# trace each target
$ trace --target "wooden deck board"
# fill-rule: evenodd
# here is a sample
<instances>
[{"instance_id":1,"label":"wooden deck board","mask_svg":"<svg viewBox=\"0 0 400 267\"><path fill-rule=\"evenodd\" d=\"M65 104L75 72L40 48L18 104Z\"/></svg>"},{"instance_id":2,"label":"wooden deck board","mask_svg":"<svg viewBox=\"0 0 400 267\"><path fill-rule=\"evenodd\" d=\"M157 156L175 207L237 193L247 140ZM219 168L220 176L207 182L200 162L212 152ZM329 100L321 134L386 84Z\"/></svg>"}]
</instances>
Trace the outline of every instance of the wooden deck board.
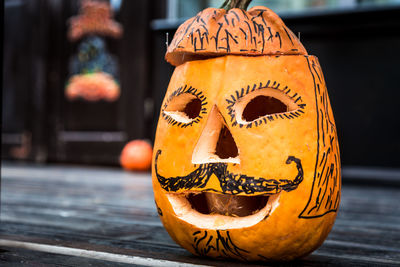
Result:
<instances>
[{"instance_id":1,"label":"wooden deck board","mask_svg":"<svg viewBox=\"0 0 400 267\"><path fill-rule=\"evenodd\" d=\"M150 174L124 172L118 169L106 168L88 168L69 166L52 166L18 165L7 163L2 165L1 202L1 216L0 239L13 240L104 252L185 263L222 266L228 263L194 256L173 242L161 224L154 204ZM348 265L367 266L371 264L390 266L400 265L400 198L400 187L374 187L344 184L342 192L342 202L336 223L326 242L310 256L294 263L306 266L335 265L339 264ZM67 256L58 254L51 262L48 253L18 248L4 247L0 255L0 261L17 264L18 260L34 263L48 264L60 261L66 266L81 265L109 266L106 261L102 262L96 259L80 259L76 256L67 261ZM227 262L233 266L249 265L237 262Z\"/></svg>"},{"instance_id":2,"label":"wooden deck board","mask_svg":"<svg viewBox=\"0 0 400 267\"><path fill-rule=\"evenodd\" d=\"M12 250L8 249L3 249L0 253L0 265L7 266L14 266L19 267L23 265L36 266L50 265L54 265L56 262L58 266L69 266L73 267L80 266L90 266L107 267L132 266L132 265L107 261L74 256L65 255L50 253L34 251L25 249L13 248Z\"/></svg>"}]
</instances>

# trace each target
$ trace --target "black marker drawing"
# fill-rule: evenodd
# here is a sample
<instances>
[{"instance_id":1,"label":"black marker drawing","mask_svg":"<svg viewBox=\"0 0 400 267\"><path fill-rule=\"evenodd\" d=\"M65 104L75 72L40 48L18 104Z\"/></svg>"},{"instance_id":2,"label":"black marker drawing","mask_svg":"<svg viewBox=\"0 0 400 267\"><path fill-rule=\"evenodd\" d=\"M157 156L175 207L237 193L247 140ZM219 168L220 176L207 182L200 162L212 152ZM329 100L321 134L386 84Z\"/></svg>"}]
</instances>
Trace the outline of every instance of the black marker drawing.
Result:
<instances>
[{"instance_id":1,"label":"black marker drawing","mask_svg":"<svg viewBox=\"0 0 400 267\"><path fill-rule=\"evenodd\" d=\"M155 202L155 203L157 210L157 214L158 212L159 216L163 216L163 214L161 208L160 209L156 201Z\"/></svg>"},{"instance_id":2,"label":"black marker drawing","mask_svg":"<svg viewBox=\"0 0 400 267\"><path fill-rule=\"evenodd\" d=\"M303 113L306 106L301 97L296 93L291 92L291 89L286 86L280 89L281 83L274 81L269 80L264 84L261 82L258 84L249 85L245 88L241 88L240 90L236 90L234 94L230 95L230 97L224 100L228 103L227 109L230 119L232 126L236 126L250 128L258 126L262 124L267 124L268 121L272 121L275 119L293 119L301 115L299 112ZM292 111L288 111L283 114L273 114L264 116L245 124L239 123L236 119L236 112L234 107L237 102L242 98L248 94L253 92L257 90L268 89L266 88L276 89L285 94L294 101L299 108Z\"/></svg>"},{"instance_id":3,"label":"black marker drawing","mask_svg":"<svg viewBox=\"0 0 400 267\"><path fill-rule=\"evenodd\" d=\"M219 252L220 258L236 256L246 260L245 254L250 252L240 248L235 244L231 238L229 231L225 230L218 230L214 231L210 230L200 230L202 231L197 231L192 234L193 238L193 245L192 245L195 250L196 254L203 256L208 256L210 252Z\"/></svg>"},{"instance_id":4,"label":"black marker drawing","mask_svg":"<svg viewBox=\"0 0 400 267\"><path fill-rule=\"evenodd\" d=\"M265 9L254 9L250 18L245 11L238 13L234 10L230 10L226 13L223 11L215 10L212 14L201 11L194 17L189 19L179 27L171 43L171 47L182 48L186 49L194 53L209 50L216 52L224 52L228 53L234 51L263 53L275 44L280 50L285 44L289 54L304 54L306 51L300 51L296 48L301 44L297 38L287 27L274 25L266 21L271 20L269 11ZM210 24L215 24L216 31L210 31ZM278 55L281 51L275 51ZM239 42L239 40L244 40L244 42Z\"/></svg>"},{"instance_id":5,"label":"black marker drawing","mask_svg":"<svg viewBox=\"0 0 400 267\"><path fill-rule=\"evenodd\" d=\"M191 86L185 85L180 87L169 95L164 104L161 111L161 116L166 120L168 124L172 124L173 126L177 126L183 128L189 127L195 123L199 123L202 118L201 114L207 114L206 110L205 105L207 105L207 99L200 90L197 89ZM200 113L198 116L188 123L180 122L176 121L176 120L164 112L168 106L168 105L173 98L183 94L190 94L194 96L201 101L201 108Z\"/></svg>"},{"instance_id":6,"label":"black marker drawing","mask_svg":"<svg viewBox=\"0 0 400 267\"><path fill-rule=\"evenodd\" d=\"M291 164L293 161L296 165L298 173L294 179L268 179L260 177L255 177L242 174L237 174L229 172L227 163L214 163L200 164L198 168L186 175L166 178L159 173L158 168L158 161L159 157L162 153L162 151L158 149L155 159L155 173L160 184L163 189L169 192L175 192L181 189L188 190L195 188L204 188L212 175L214 174L219 180L222 191L221 193L226 193L234 195L241 193L249 194L258 193L264 193L275 194L281 192L282 190L288 192L296 189L303 180L304 174L300 159L290 156L286 159L286 164ZM208 190L212 192L217 190Z\"/></svg>"},{"instance_id":7,"label":"black marker drawing","mask_svg":"<svg viewBox=\"0 0 400 267\"><path fill-rule=\"evenodd\" d=\"M325 88L321 69L318 63L311 57L306 57L307 63L314 82L314 87L316 104L317 118L317 130L318 134L317 141L317 151L315 169L312 190L306 206L299 216L299 218L315 218L323 216L328 213L337 211L340 200L340 181L341 177L340 170L340 159L337 138L337 134L329 101L326 88Z\"/></svg>"}]
</instances>

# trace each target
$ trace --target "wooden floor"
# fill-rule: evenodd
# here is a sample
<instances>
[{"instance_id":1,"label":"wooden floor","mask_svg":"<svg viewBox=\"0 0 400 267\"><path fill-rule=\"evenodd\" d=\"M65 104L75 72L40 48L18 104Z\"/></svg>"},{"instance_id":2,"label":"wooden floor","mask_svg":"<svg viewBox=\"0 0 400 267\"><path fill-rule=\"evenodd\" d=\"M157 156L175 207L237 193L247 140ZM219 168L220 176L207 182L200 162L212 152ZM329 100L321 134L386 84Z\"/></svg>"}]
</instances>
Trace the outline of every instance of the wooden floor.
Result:
<instances>
[{"instance_id":1,"label":"wooden floor","mask_svg":"<svg viewBox=\"0 0 400 267\"><path fill-rule=\"evenodd\" d=\"M71 166L55 166L19 165L12 163L2 163L1 182L0 265L13 266L46 266L50 265L67 266L123 266L129 264L140 266L187 266L198 265L221 266L257 266L263 263L224 262L201 258L192 255L174 243L164 229L158 217L153 200L150 174L130 173L111 168L87 168ZM381 187L344 183L341 206L334 228L322 247L306 258L286 265L319 266L341 265L350 266L400 266L400 187Z\"/></svg>"}]
</instances>

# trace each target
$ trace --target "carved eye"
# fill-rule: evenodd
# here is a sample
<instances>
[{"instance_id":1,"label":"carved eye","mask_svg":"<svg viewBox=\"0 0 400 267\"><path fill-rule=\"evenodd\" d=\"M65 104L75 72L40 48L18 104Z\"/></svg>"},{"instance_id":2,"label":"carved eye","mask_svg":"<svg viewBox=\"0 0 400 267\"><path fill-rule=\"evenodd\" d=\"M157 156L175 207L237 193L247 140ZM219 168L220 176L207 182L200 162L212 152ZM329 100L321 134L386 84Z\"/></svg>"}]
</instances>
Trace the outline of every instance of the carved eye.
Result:
<instances>
[{"instance_id":1,"label":"carved eye","mask_svg":"<svg viewBox=\"0 0 400 267\"><path fill-rule=\"evenodd\" d=\"M185 124L190 123L198 117L200 113L202 105L202 101L197 97L189 93L184 93L177 96L173 97L166 108L163 113L168 116L174 120Z\"/></svg>"},{"instance_id":2,"label":"carved eye","mask_svg":"<svg viewBox=\"0 0 400 267\"><path fill-rule=\"evenodd\" d=\"M292 111L298 109L298 105L288 96L284 93L275 89L267 88L267 89L248 94L241 99L239 101L236 105L236 120L241 124L246 124L253 121L263 117Z\"/></svg>"},{"instance_id":3,"label":"carved eye","mask_svg":"<svg viewBox=\"0 0 400 267\"><path fill-rule=\"evenodd\" d=\"M287 112L288 110L288 106L280 101L280 100L270 96L260 95L250 100L250 101L245 107L242 114L242 119L245 121L252 121L266 115L271 115L271 114Z\"/></svg>"}]
</instances>

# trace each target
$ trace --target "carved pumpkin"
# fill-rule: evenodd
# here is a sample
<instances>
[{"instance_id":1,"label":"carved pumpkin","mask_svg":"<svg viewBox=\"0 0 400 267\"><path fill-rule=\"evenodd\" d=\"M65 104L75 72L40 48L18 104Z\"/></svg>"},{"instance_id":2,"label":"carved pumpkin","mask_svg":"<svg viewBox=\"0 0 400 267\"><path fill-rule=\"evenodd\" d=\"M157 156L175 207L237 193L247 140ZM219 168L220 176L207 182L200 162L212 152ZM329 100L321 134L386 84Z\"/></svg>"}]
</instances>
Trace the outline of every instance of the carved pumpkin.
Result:
<instances>
[{"instance_id":1,"label":"carved pumpkin","mask_svg":"<svg viewBox=\"0 0 400 267\"><path fill-rule=\"evenodd\" d=\"M123 168L127 170L140 171L145 171L149 170L151 166L152 154L153 153L152 146L147 142L143 140L133 140L126 144L121 153L120 162Z\"/></svg>"},{"instance_id":2,"label":"carved pumpkin","mask_svg":"<svg viewBox=\"0 0 400 267\"><path fill-rule=\"evenodd\" d=\"M176 242L194 254L215 257L229 257L244 260L289 260L307 255L320 246L332 228L339 207L341 182L339 151L335 124L321 68L316 57L309 56L299 41L274 12L264 7L255 7L247 11L235 8L229 10L208 8L180 26L166 54L166 60L177 66L170 81L162 107L155 140L153 164L153 184L155 199L160 217L167 231Z\"/></svg>"}]
</instances>

